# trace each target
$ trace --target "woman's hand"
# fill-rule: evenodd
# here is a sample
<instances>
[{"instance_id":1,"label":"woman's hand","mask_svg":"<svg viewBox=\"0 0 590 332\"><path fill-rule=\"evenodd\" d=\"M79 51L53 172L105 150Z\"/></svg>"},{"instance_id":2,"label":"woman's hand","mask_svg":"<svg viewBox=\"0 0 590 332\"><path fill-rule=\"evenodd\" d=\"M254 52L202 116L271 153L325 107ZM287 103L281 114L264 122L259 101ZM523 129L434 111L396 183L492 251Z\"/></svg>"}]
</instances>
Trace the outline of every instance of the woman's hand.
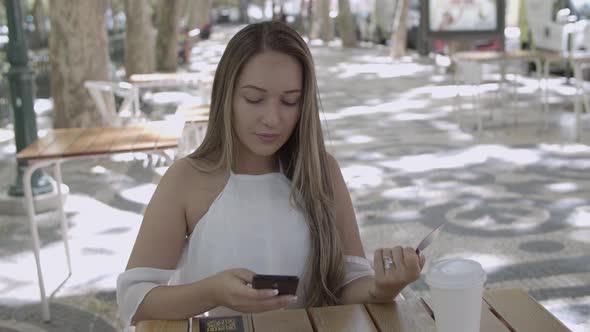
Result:
<instances>
[{"instance_id":1,"label":"woman's hand","mask_svg":"<svg viewBox=\"0 0 590 332\"><path fill-rule=\"evenodd\" d=\"M294 295L284 295L278 296L278 290L268 289L254 289L250 286L255 273L246 269L231 269L219 273L210 278L212 294L215 301L219 306L223 306L242 313L253 313L279 309L285 307L297 299Z\"/></svg>"},{"instance_id":2,"label":"woman's hand","mask_svg":"<svg viewBox=\"0 0 590 332\"><path fill-rule=\"evenodd\" d=\"M420 277L420 273L425 263L424 256L416 254L415 249L408 247L404 248L397 246L393 248L381 248L375 251L374 259L375 279L373 288L370 291L370 295L375 302L391 302L401 291L405 287L409 284L415 281Z\"/></svg>"}]
</instances>

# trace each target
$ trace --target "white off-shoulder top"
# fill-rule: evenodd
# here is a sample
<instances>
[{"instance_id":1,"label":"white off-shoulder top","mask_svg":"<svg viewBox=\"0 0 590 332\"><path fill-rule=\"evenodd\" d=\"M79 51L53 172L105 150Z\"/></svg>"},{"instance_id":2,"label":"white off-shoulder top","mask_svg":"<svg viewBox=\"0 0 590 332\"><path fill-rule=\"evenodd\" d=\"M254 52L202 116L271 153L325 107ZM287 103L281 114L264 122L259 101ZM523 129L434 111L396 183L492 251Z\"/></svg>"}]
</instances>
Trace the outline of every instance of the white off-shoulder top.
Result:
<instances>
[{"instance_id":1,"label":"white off-shoulder top","mask_svg":"<svg viewBox=\"0 0 590 332\"><path fill-rule=\"evenodd\" d=\"M130 325L137 309L148 292L159 285L176 285L193 283L228 269L245 268L260 274L293 275L299 276L300 282L297 292L298 301L289 306L295 308L302 307L306 300L306 275L311 247L309 231L303 213L290 202L291 182L282 172L254 175L235 174L232 172L225 187L187 238L182 255L175 270L165 270L146 267L133 268L120 274L117 281L117 299L120 316L126 326ZM361 277L375 274L370 262L364 258L353 256L345 256L345 277L341 286ZM225 307L217 307L205 314L209 316L219 316L237 314Z\"/></svg>"}]
</instances>

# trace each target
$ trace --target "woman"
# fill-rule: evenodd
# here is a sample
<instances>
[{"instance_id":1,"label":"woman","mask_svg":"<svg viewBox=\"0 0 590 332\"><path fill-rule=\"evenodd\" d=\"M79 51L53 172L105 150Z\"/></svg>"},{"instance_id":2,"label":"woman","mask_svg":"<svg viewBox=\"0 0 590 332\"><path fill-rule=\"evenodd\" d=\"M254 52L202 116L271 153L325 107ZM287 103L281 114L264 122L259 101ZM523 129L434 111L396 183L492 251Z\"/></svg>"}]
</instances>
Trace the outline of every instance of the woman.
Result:
<instances>
[{"instance_id":1,"label":"woman","mask_svg":"<svg viewBox=\"0 0 590 332\"><path fill-rule=\"evenodd\" d=\"M238 312L258 312L289 307L307 307L338 304L392 301L404 287L418 278L424 262L411 248L385 248L375 251L374 270L365 258L350 197L337 162L326 152L321 129L315 73L310 51L297 32L281 22L264 22L247 26L233 37L222 56L214 78L209 126L204 141L194 153L175 162L162 178L146 210L143 222L125 272L119 277L117 294L121 317L128 324L151 319L182 319L201 314L226 315ZM255 273L299 276L302 281L296 295L277 295L276 291L253 289L250 285Z\"/></svg>"}]
</instances>

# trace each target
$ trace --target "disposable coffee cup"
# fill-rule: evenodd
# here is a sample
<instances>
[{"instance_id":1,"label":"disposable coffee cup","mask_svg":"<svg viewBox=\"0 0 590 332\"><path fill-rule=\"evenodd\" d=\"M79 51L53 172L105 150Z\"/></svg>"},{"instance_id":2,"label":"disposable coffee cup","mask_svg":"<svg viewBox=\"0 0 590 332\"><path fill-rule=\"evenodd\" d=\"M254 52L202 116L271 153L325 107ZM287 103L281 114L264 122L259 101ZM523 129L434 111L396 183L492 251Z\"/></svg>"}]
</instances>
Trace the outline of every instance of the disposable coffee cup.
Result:
<instances>
[{"instance_id":1,"label":"disposable coffee cup","mask_svg":"<svg viewBox=\"0 0 590 332\"><path fill-rule=\"evenodd\" d=\"M485 272L478 262L466 259L449 259L436 262L427 273L426 282L430 288L431 300L435 317L435 323L438 332L475 332L480 331L480 326L483 288L486 278Z\"/></svg>"}]
</instances>

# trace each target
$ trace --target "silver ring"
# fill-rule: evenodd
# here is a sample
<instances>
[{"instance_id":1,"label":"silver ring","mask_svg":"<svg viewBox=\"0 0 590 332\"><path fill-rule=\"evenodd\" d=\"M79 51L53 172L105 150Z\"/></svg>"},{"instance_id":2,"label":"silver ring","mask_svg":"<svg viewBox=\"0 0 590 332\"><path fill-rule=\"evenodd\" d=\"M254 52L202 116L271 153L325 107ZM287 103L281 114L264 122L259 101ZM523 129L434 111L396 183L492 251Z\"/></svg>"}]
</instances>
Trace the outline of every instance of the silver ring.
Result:
<instances>
[{"instance_id":1,"label":"silver ring","mask_svg":"<svg viewBox=\"0 0 590 332\"><path fill-rule=\"evenodd\" d=\"M384 264L384 268L387 269L391 269L394 265L392 258L388 256L384 256L383 258Z\"/></svg>"}]
</instances>

